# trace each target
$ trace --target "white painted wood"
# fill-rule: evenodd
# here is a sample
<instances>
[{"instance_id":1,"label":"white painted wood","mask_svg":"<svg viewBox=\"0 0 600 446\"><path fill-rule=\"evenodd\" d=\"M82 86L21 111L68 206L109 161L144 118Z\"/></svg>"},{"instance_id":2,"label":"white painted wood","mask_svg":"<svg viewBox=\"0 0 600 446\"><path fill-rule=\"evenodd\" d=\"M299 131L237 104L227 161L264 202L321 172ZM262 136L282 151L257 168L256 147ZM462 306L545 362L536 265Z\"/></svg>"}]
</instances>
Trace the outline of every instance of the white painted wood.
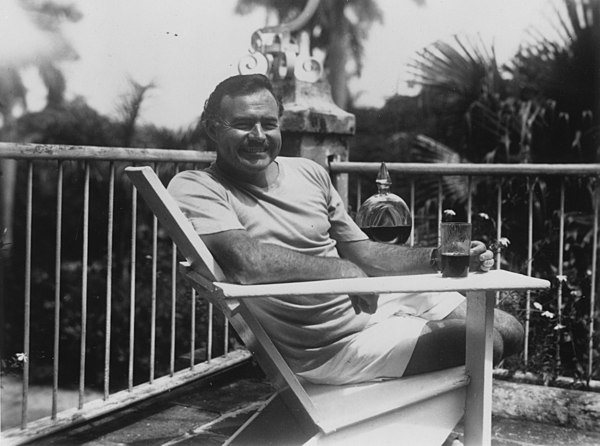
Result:
<instances>
[{"instance_id":1,"label":"white painted wood","mask_svg":"<svg viewBox=\"0 0 600 446\"><path fill-rule=\"evenodd\" d=\"M254 285L242 285L218 282L214 284L221 289L225 297L236 298L247 298L251 297L317 295L359 293L387 293L400 292L461 291L492 290L498 291L507 290L520 290L549 288L550 284L547 280L529 277L503 270L494 270L486 273L470 273L468 277L462 278L444 278L439 274L427 274L395 276L343 279L336 279L316 281L278 283Z\"/></svg>"},{"instance_id":2,"label":"white painted wood","mask_svg":"<svg viewBox=\"0 0 600 446\"><path fill-rule=\"evenodd\" d=\"M404 445L427 446L438 446L442 444L462 417L464 408L465 388L460 388L434 398L428 399L375 418L368 419L359 424L355 424L328 435L322 433L317 435L307 442L304 446L389 446Z\"/></svg>"},{"instance_id":3,"label":"white painted wood","mask_svg":"<svg viewBox=\"0 0 600 446\"><path fill-rule=\"evenodd\" d=\"M467 386L468 380L463 366L445 370L402 378L381 381L339 386L329 385L320 385L305 383L304 386L322 420L320 426L326 432L332 432L341 428L409 406L421 401L436 397L450 391Z\"/></svg>"},{"instance_id":4,"label":"white painted wood","mask_svg":"<svg viewBox=\"0 0 600 446\"><path fill-rule=\"evenodd\" d=\"M479 292L467 292L466 351L466 372L470 379L470 383L467 389L465 416L465 446L487 446L491 444L492 385L493 353L493 331L495 296L494 292L477 291Z\"/></svg>"}]
</instances>

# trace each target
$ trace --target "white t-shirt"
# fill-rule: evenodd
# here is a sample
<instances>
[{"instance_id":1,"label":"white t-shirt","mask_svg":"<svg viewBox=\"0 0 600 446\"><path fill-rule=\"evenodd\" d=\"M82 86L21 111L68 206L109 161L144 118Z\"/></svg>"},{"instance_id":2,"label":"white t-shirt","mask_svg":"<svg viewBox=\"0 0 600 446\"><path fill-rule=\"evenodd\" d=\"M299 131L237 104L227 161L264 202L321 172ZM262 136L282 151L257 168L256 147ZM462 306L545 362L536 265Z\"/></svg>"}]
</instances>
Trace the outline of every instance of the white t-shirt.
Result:
<instances>
[{"instance_id":1,"label":"white t-shirt","mask_svg":"<svg viewBox=\"0 0 600 446\"><path fill-rule=\"evenodd\" d=\"M184 171L172 179L168 189L200 235L232 230L244 229L253 237L263 242L278 245L307 255L338 257L335 241L355 241L368 239L349 216L325 169L309 159L278 157L279 175L275 183L264 189L223 176L215 164L203 171ZM256 299L252 301L252 309L273 341L294 371L310 370L324 363L343 347L351 335L362 330L369 323L370 316L364 313L356 315L347 296L305 297Z\"/></svg>"}]
</instances>

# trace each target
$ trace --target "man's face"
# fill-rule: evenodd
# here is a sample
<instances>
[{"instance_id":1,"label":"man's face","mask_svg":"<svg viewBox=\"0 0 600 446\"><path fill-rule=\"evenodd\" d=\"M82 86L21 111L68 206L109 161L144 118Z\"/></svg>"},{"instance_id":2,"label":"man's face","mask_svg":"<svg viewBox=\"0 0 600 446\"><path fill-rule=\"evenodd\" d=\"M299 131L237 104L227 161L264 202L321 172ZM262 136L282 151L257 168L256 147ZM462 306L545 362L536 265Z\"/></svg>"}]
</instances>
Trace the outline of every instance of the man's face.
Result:
<instances>
[{"instance_id":1,"label":"man's face","mask_svg":"<svg viewBox=\"0 0 600 446\"><path fill-rule=\"evenodd\" d=\"M269 91L263 90L258 92L240 96L224 96L221 102L220 117L213 125L210 135L217 144L217 163L219 167L231 175L236 175L246 178L266 173L267 169L279 153L281 148L281 133L279 127L278 103Z\"/></svg>"}]
</instances>

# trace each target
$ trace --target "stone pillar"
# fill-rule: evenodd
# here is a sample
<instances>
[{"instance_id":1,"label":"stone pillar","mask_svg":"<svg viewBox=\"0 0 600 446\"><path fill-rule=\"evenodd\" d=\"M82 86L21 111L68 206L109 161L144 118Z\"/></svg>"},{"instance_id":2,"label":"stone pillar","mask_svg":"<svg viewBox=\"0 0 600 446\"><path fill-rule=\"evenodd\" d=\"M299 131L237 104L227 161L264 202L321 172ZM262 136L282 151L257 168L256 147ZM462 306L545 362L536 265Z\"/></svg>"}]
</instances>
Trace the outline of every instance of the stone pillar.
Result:
<instances>
[{"instance_id":1,"label":"stone pillar","mask_svg":"<svg viewBox=\"0 0 600 446\"><path fill-rule=\"evenodd\" d=\"M283 141L281 156L298 156L312 159L327 169L330 160L345 161L349 160L349 139L355 132L355 116L339 108L332 100L330 87L325 78L313 83L294 79L274 80L274 85L277 91L281 96L284 107L284 111L281 122ZM348 187L347 174L337 176L335 180L335 185L347 207L348 201Z\"/></svg>"}]
</instances>

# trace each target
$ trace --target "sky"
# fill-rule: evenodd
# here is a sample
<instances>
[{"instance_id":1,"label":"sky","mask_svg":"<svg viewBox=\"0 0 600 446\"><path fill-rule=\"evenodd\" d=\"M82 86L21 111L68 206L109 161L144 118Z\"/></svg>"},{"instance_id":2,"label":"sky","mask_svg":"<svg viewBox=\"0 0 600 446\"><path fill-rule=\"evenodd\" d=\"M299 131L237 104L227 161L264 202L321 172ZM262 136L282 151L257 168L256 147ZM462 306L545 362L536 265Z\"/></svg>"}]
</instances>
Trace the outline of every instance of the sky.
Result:
<instances>
[{"instance_id":1,"label":"sky","mask_svg":"<svg viewBox=\"0 0 600 446\"><path fill-rule=\"evenodd\" d=\"M142 107L141 121L173 129L186 128L194 124L208 95L220 80L237 73L237 62L248 52L250 35L256 30L266 25L266 14L263 9L246 16L234 15L235 0L70 0L82 12L82 19L76 23L63 25L64 33L78 53L78 59L61 65L67 79L67 95L69 99L80 96L101 113L116 117L119 100L128 91L129 79L141 84L154 84ZM426 6L419 6L410 0L376 0L384 14L384 23L374 25L366 43L363 76L350 83L351 92L358 97L358 105L379 107L395 93L410 94L415 92L406 86L409 79L406 64L417 51L438 39L449 40L455 34L479 36L486 42L494 44L499 61L504 62L512 56L525 37L527 27L540 26L548 12L548 0L426 0ZM17 57L34 48L41 52L47 51L47 40L33 32L29 25L20 23L23 18L14 6L18 0L0 0L0 57ZM24 72L30 110L34 110L44 105L44 93L36 70L30 69Z\"/></svg>"}]
</instances>

